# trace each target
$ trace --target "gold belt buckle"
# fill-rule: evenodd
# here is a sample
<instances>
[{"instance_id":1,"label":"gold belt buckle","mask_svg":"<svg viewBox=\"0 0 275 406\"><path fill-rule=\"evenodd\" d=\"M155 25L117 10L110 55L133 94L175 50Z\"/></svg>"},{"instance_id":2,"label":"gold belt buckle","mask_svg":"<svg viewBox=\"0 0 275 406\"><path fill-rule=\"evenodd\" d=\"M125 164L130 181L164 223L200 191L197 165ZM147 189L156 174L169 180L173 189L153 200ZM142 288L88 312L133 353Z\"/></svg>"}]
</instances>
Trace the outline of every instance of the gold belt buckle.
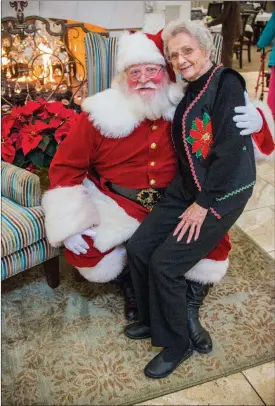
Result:
<instances>
[{"instance_id":1,"label":"gold belt buckle","mask_svg":"<svg viewBox=\"0 0 275 406\"><path fill-rule=\"evenodd\" d=\"M155 189L149 188L147 189L142 189L137 195L137 201L144 207L150 210L152 210L155 204L160 200L161 196L160 192L157 190Z\"/></svg>"}]
</instances>

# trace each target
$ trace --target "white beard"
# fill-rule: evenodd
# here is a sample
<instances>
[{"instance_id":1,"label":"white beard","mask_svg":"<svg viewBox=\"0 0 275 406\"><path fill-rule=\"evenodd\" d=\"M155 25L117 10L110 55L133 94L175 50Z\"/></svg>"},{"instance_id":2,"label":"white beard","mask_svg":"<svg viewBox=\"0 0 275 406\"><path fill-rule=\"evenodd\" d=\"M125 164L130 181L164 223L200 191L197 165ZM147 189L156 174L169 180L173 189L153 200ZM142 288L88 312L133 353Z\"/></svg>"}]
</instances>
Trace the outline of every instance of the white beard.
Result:
<instances>
[{"instance_id":1,"label":"white beard","mask_svg":"<svg viewBox=\"0 0 275 406\"><path fill-rule=\"evenodd\" d=\"M120 89L127 99L128 105L133 114L139 119L141 120L146 118L150 120L155 120L167 116L167 111L175 108L183 96L183 92L182 88L177 85L173 83L165 82L162 86L158 86L153 95L151 95L148 97L142 97L139 93L129 89L126 83L121 82L117 83L115 87ZM150 82L146 87L150 87L155 88L155 85L150 86Z\"/></svg>"},{"instance_id":2,"label":"white beard","mask_svg":"<svg viewBox=\"0 0 275 406\"><path fill-rule=\"evenodd\" d=\"M112 83L112 88L96 94L85 99L82 104L82 110L89 114L89 119L98 130L105 136L109 138L122 138L126 137L146 119L154 120L161 118L168 121L172 121L176 107L184 95L184 90L182 84L170 83L165 83L161 88L157 89L154 95L150 98L141 97L138 93L126 91L126 84L125 80L120 81L118 76Z\"/></svg>"}]
</instances>

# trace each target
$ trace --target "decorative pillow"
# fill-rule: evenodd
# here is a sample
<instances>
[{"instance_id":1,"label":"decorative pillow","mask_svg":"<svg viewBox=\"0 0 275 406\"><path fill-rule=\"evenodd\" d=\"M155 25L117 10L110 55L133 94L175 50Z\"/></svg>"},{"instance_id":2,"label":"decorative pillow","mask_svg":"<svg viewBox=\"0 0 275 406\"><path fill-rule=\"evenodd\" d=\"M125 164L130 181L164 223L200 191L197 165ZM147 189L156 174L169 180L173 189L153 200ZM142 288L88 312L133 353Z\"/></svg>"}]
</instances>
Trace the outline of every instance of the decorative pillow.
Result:
<instances>
[{"instance_id":1,"label":"decorative pillow","mask_svg":"<svg viewBox=\"0 0 275 406\"><path fill-rule=\"evenodd\" d=\"M116 60L118 37L112 37L108 38L94 32L89 32L85 37L85 43L86 61L88 85L88 95L90 96L105 89L110 88L111 82L116 73Z\"/></svg>"}]
</instances>

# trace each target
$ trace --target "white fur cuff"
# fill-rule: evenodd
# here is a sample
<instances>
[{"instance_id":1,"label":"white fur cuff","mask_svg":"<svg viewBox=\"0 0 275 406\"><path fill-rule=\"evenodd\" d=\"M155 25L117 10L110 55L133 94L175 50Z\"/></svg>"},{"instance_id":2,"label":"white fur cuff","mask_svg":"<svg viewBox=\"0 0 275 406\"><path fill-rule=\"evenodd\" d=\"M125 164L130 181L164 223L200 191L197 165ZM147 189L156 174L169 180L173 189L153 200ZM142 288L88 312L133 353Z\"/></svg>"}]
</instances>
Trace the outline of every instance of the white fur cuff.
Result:
<instances>
[{"instance_id":1,"label":"white fur cuff","mask_svg":"<svg viewBox=\"0 0 275 406\"><path fill-rule=\"evenodd\" d=\"M93 267L89 267L77 268L78 270L84 278L91 282L103 283L108 282L116 278L122 271L126 263L126 249L123 247L118 247L104 257L97 265Z\"/></svg>"},{"instance_id":2,"label":"white fur cuff","mask_svg":"<svg viewBox=\"0 0 275 406\"><path fill-rule=\"evenodd\" d=\"M99 224L99 213L88 190L82 185L78 185L71 187L60 187L47 191L42 198L42 205L45 212L45 225L47 237L51 245L54 247L60 246L65 239L70 236L83 231L91 226Z\"/></svg>"},{"instance_id":3,"label":"white fur cuff","mask_svg":"<svg viewBox=\"0 0 275 406\"><path fill-rule=\"evenodd\" d=\"M229 260L227 259L223 261L218 261L210 259L202 259L192 268L184 275L186 279L195 281L203 284L207 284L216 283L220 281L226 273L229 265Z\"/></svg>"},{"instance_id":4,"label":"white fur cuff","mask_svg":"<svg viewBox=\"0 0 275 406\"><path fill-rule=\"evenodd\" d=\"M128 215L124 209L118 205L116 201L111 198L98 189L92 181L85 179L83 184L88 190L99 213L100 219L100 224L94 228L97 234L94 240L94 247L98 249L101 252L105 252L114 247L124 243L131 237L139 226L139 222L134 218Z\"/></svg>"}]
</instances>

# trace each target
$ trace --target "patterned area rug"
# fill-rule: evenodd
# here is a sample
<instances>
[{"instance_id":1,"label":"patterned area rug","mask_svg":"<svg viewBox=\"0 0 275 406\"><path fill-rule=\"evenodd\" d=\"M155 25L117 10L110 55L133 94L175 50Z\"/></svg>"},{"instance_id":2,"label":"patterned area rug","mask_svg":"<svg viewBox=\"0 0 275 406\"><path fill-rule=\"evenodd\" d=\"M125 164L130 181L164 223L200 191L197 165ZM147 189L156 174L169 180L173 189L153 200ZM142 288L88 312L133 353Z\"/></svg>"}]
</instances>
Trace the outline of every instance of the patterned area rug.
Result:
<instances>
[{"instance_id":1,"label":"patterned area rug","mask_svg":"<svg viewBox=\"0 0 275 406\"><path fill-rule=\"evenodd\" d=\"M143 368L154 354L149 340L131 341L122 334L124 324L123 311L123 301L116 286L74 282L70 267L62 261L62 278L60 287L53 291L47 286L40 268L27 271L2 283L2 405L120 405L137 403L221 377L270 360L274 357L275 328L274 317L274 261L237 228L231 232L234 248L232 255L230 271L221 284L213 288L205 303L201 314L206 326L211 332L214 343L213 353L206 355L195 354L183 364L169 377L162 380L151 380L143 375Z\"/></svg>"}]
</instances>

